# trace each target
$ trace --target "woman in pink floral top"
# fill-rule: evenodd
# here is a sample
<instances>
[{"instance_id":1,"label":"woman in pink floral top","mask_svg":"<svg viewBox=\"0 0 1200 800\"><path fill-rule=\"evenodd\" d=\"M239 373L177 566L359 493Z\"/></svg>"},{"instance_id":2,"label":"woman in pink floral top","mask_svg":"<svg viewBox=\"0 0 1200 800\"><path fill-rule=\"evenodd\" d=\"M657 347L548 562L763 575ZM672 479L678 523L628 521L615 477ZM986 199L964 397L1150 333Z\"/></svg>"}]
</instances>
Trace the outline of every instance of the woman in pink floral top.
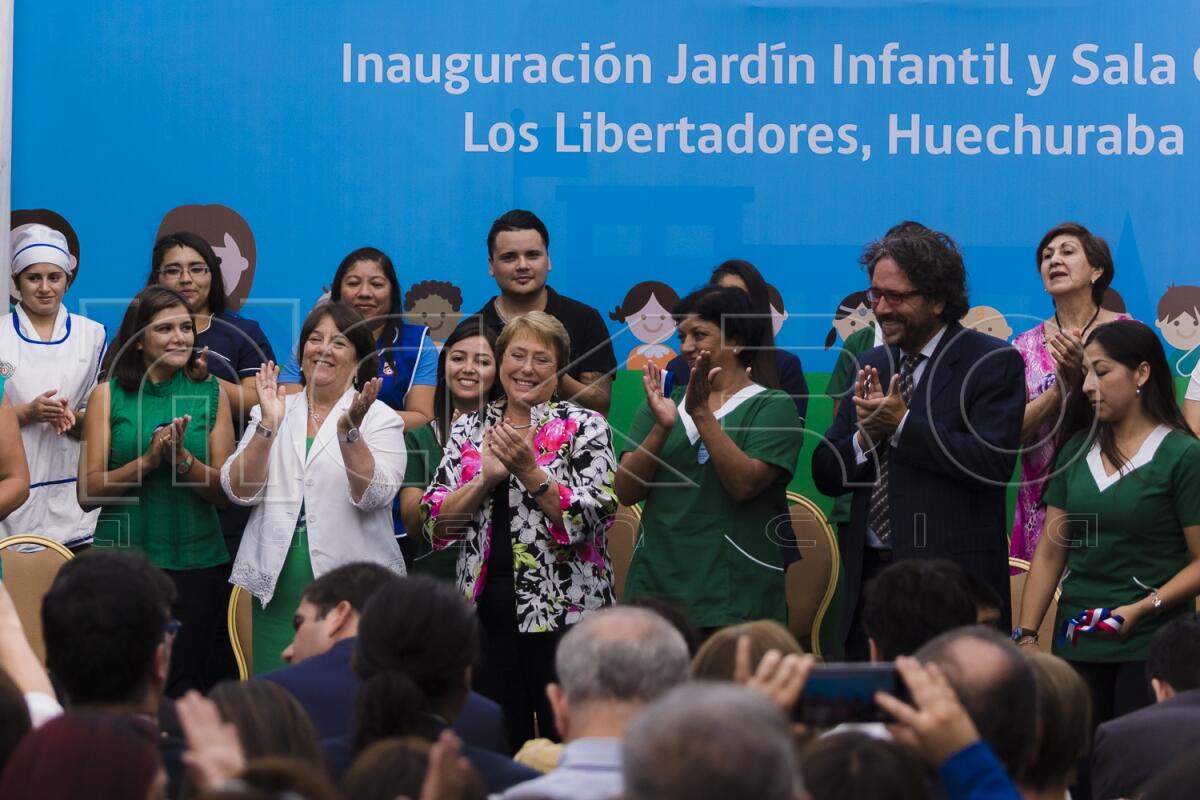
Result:
<instances>
[{"instance_id":1,"label":"woman in pink floral top","mask_svg":"<svg viewBox=\"0 0 1200 800\"><path fill-rule=\"evenodd\" d=\"M535 311L509 321L496 343L500 382L506 397L457 420L450 430L443 458L420 504L424 525L436 548L459 547L457 582L460 590L477 606L483 633L483 662L475 675L475 689L499 703L505 710L510 742L515 748L533 737L535 711L542 736L554 736L553 717L544 689L553 678L554 649L564 629L589 612L614 603L611 566L604 540L617 504L613 488L615 462L608 423L601 415L570 402L553 399L559 372L568 362L569 338L561 323L550 315Z\"/></svg>"},{"instance_id":2,"label":"woman in pink floral top","mask_svg":"<svg viewBox=\"0 0 1200 800\"><path fill-rule=\"evenodd\" d=\"M1054 227L1041 238L1035 258L1043 284L1056 309L1053 317L1018 336L1013 343L1024 359L1027 393L1027 403L1022 430L1023 451L1020 482L1011 537L1010 555L1030 561L1042 532L1045 513L1040 497L1054 457L1062 411L1065 406L1064 383L1068 391L1079 390L1083 375L1083 340L1098 325L1129 316L1106 309L1101 304L1116 271L1107 242L1076 223L1066 222Z\"/></svg>"}]
</instances>

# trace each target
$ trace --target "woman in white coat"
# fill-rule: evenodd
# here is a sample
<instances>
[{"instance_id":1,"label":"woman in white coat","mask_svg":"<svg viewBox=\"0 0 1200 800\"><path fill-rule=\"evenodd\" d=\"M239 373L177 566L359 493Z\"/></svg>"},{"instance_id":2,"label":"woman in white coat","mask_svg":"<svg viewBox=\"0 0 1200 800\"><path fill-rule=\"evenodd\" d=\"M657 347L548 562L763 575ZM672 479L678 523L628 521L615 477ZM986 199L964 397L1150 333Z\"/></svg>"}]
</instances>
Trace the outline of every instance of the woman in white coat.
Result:
<instances>
[{"instance_id":1,"label":"woman in white coat","mask_svg":"<svg viewBox=\"0 0 1200 800\"><path fill-rule=\"evenodd\" d=\"M357 311L341 303L325 303L313 309L302 327L298 354L304 391L288 396L278 382L278 367L270 362L257 373L258 406L252 409L248 426L234 455L223 465L221 479L226 493L234 503L254 506L230 578L260 601L253 606L253 650L255 674L283 665L281 653L293 638L292 621L303 591L313 579L347 562L372 561L404 574L404 563L392 529L391 504L402 481L406 460L401 419L377 398L380 382L376 375L376 357L370 331Z\"/></svg>"},{"instance_id":2,"label":"woman in white coat","mask_svg":"<svg viewBox=\"0 0 1200 800\"><path fill-rule=\"evenodd\" d=\"M80 437L87 399L95 386L106 339L103 325L67 311L62 302L73 279L77 264L63 233L41 224L26 224L12 231L11 293L20 298L12 313L0 320L0 376L15 411L29 465L31 487L28 500L0 523L0 537L31 533L50 537L73 549L85 549L92 541L99 511L84 512L76 501L76 481L79 463Z\"/></svg>"}]
</instances>

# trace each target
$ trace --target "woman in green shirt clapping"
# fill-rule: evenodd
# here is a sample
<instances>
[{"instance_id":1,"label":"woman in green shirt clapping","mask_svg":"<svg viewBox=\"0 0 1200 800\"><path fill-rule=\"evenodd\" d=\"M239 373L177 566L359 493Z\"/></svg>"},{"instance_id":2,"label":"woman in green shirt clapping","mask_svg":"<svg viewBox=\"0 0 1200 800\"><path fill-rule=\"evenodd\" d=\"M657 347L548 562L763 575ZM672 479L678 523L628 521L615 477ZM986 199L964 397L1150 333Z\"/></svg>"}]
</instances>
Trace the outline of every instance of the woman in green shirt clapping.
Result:
<instances>
[{"instance_id":1,"label":"woman in green shirt clapping","mask_svg":"<svg viewBox=\"0 0 1200 800\"><path fill-rule=\"evenodd\" d=\"M211 682L207 661L224 628L228 555L216 511L227 503L220 482L220 466L234 449L230 401L214 376L196 380L199 370L193 315L183 297L171 289L152 285L133 299L105 359L104 380L92 391L84 423L77 495L83 509L101 508L93 546L138 549L174 581L178 596L172 613L183 624L175 639L167 693L174 697L191 688L206 690Z\"/></svg>"}]
</instances>

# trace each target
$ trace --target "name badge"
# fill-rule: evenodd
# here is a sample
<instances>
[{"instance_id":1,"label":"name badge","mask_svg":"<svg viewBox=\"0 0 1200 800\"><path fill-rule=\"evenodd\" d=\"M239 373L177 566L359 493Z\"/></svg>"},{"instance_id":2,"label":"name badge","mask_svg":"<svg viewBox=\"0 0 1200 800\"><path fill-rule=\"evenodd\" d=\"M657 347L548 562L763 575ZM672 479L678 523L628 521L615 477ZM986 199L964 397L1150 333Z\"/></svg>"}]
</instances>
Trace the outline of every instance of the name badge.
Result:
<instances>
[{"instance_id":1,"label":"name badge","mask_svg":"<svg viewBox=\"0 0 1200 800\"><path fill-rule=\"evenodd\" d=\"M710 455L704 443L701 442L698 448L697 455L697 462L700 464L705 464L709 459Z\"/></svg>"}]
</instances>

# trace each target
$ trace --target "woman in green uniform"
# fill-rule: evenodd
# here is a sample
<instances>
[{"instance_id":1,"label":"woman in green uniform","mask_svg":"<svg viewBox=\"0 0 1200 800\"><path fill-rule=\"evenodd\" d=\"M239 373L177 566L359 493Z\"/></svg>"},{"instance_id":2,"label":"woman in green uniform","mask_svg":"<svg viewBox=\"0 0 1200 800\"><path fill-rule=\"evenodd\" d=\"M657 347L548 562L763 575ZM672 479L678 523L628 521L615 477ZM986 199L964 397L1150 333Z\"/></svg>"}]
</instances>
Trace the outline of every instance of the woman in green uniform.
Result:
<instances>
[{"instance_id":1,"label":"woman in green uniform","mask_svg":"<svg viewBox=\"0 0 1200 800\"><path fill-rule=\"evenodd\" d=\"M635 416L614 485L620 501L627 506L644 501L643 534L630 565L625 598L649 596L673 602L686 610L697 627L710 630L747 620L772 619L786 623L785 586L777 528L790 525L786 493L802 445L803 429L791 396L753 381L755 357L761 355L761 322L754 318L747 294L732 288L706 287L685 298L676 308L682 353L692 367L687 385L664 398L660 370L648 364L642 377L647 400Z\"/></svg>"},{"instance_id":2,"label":"woman in green uniform","mask_svg":"<svg viewBox=\"0 0 1200 800\"><path fill-rule=\"evenodd\" d=\"M234 448L230 401L214 376L196 380L198 369L193 315L183 297L171 289L153 285L135 297L106 356L104 374L108 378L93 390L84 422L77 496L83 510L101 509L92 546L139 549L174 581L178 598L172 614L183 624L175 641L167 693L174 697L191 688L206 690L211 682L207 662L211 643L219 638L225 618L224 602L228 555L216 511L227 502L220 484L219 467Z\"/></svg>"},{"instance_id":3,"label":"woman in green uniform","mask_svg":"<svg viewBox=\"0 0 1200 800\"><path fill-rule=\"evenodd\" d=\"M1143 323L1125 319L1099 326L1088 339L1082 393L1076 388L1068 412L1068 431L1043 498L1047 508L1045 526L1034 555L1014 638L1021 645L1031 644L1065 568L1055 628L1054 652L1070 662L1088 683L1092 695L1095 726L1151 702L1144 668L1150 639L1168 620L1190 612L1200 584L1200 442L1189 430L1175 402L1171 373L1158 337ZM1079 631L1070 643L1062 638L1069 621L1087 609L1105 609L1120 622L1119 631Z\"/></svg>"},{"instance_id":4,"label":"woman in green uniform","mask_svg":"<svg viewBox=\"0 0 1200 800\"><path fill-rule=\"evenodd\" d=\"M400 508L405 531L421 532L420 500L431 482L443 455L444 444L452 423L465 413L480 411L500 394L496 381L495 330L484 325L479 316L465 318L446 339L439 356L434 401L434 418L429 424L405 432L405 442L408 458L404 483L400 492ZM429 574L453 583L456 579L457 547L437 551L421 536L412 565L412 572Z\"/></svg>"}]
</instances>

